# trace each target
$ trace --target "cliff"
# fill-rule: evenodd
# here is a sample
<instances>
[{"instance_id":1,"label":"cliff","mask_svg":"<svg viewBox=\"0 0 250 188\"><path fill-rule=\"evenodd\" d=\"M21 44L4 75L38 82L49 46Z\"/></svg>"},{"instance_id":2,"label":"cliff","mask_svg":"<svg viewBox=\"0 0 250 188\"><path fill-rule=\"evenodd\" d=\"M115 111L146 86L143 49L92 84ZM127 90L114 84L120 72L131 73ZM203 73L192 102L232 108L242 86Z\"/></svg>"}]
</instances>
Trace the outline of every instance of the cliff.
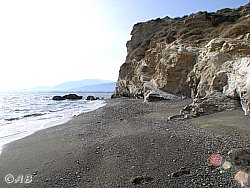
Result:
<instances>
[{"instance_id":1,"label":"cliff","mask_svg":"<svg viewBox=\"0 0 250 188\"><path fill-rule=\"evenodd\" d=\"M119 97L144 98L145 100L178 99L182 97L192 97L195 101L180 112L184 117L195 116L211 113L217 111L235 108L241 105L246 115L249 114L250 98L250 3L236 9L223 9L212 13L204 12L200 12L179 18L171 18L167 17L160 19L152 20L134 25L131 35L131 40L126 43L127 55L125 63L121 64L118 80L116 84L116 90L113 97Z\"/></svg>"}]
</instances>

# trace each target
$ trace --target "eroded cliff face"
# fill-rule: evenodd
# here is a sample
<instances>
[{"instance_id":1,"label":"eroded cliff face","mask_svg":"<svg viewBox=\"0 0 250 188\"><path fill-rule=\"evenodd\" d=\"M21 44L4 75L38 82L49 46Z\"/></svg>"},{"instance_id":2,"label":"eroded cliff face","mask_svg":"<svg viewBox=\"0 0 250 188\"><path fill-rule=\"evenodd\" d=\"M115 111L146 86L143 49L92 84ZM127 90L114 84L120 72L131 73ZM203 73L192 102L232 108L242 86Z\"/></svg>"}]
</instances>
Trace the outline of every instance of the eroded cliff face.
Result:
<instances>
[{"instance_id":1,"label":"eroded cliff face","mask_svg":"<svg viewBox=\"0 0 250 188\"><path fill-rule=\"evenodd\" d=\"M245 110L245 114L249 114L250 98L250 4L234 9L226 9L220 10L214 13L200 12L179 18L172 19L168 17L137 24L133 27L131 40L127 42L127 55L125 63L121 66L117 83L117 88L114 94L117 97L122 96L148 99L153 96L162 99L178 99L185 96L194 98L194 103L188 106L182 111L182 115L187 115L196 116L220 110L231 109L240 106Z\"/></svg>"},{"instance_id":2,"label":"eroded cliff face","mask_svg":"<svg viewBox=\"0 0 250 188\"><path fill-rule=\"evenodd\" d=\"M212 113L216 111L229 110L241 106L245 112L245 115L249 115L250 89L250 45L249 40L228 39L222 38L216 38L209 42L197 57L197 62L190 73L188 74L187 81L192 91L192 96L194 99L193 103L180 112L184 115L199 116L199 115Z\"/></svg>"}]
</instances>

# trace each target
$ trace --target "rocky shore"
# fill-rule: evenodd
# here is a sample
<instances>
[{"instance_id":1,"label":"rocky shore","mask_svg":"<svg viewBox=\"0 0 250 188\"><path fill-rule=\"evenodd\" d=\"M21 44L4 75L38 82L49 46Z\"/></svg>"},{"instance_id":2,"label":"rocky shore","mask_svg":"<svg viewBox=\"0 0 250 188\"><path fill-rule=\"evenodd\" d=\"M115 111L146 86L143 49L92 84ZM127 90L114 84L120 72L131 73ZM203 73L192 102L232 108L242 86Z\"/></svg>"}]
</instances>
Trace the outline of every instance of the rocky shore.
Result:
<instances>
[{"instance_id":1,"label":"rocky shore","mask_svg":"<svg viewBox=\"0 0 250 188\"><path fill-rule=\"evenodd\" d=\"M95 111L79 115L67 123L37 132L30 136L7 145L0 157L0 182L1 188L10 187L32 187L36 188L51 187L84 187L88 188L137 187L173 187L185 188L190 187L226 187L235 188L240 186L234 179L235 169L223 170L219 167L209 165L208 160L209 156L214 153L219 154L224 158L232 148L249 147L250 143L249 135L250 129L247 125L250 117L244 116L241 109L222 112L218 115L214 114L191 120L168 121L168 117L177 113L186 105L190 103L190 99L171 101L160 101L152 103L129 99L107 100L107 105ZM14 176L32 174L32 182L28 184L18 182L7 184L3 179L8 173Z\"/></svg>"}]
</instances>

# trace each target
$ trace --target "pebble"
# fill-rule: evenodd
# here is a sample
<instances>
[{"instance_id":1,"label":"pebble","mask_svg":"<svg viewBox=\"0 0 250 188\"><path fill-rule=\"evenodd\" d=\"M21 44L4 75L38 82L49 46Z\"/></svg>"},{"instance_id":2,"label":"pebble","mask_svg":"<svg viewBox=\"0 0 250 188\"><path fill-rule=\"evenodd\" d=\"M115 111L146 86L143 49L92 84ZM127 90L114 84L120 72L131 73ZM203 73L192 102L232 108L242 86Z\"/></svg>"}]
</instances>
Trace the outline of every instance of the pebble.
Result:
<instances>
[{"instance_id":1,"label":"pebble","mask_svg":"<svg viewBox=\"0 0 250 188\"><path fill-rule=\"evenodd\" d=\"M227 161L225 161L222 166L223 169L226 170L230 168L231 168L231 163Z\"/></svg>"},{"instance_id":2,"label":"pebble","mask_svg":"<svg viewBox=\"0 0 250 188\"><path fill-rule=\"evenodd\" d=\"M38 171L36 171L31 174L33 175L37 175Z\"/></svg>"}]
</instances>

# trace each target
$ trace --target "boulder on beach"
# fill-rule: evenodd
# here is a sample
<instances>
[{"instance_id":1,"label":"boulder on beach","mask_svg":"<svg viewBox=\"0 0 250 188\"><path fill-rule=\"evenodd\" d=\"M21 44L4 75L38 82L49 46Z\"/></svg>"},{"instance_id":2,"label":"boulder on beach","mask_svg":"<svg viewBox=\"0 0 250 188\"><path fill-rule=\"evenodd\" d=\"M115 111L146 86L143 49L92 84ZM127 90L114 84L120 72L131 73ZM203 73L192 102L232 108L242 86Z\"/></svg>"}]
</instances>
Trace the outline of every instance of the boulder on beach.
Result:
<instances>
[{"instance_id":1,"label":"boulder on beach","mask_svg":"<svg viewBox=\"0 0 250 188\"><path fill-rule=\"evenodd\" d=\"M149 94L146 100L149 102L154 101L155 101L168 100L162 96L161 96L158 94Z\"/></svg>"},{"instance_id":2,"label":"boulder on beach","mask_svg":"<svg viewBox=\"0 0 250 188\"><path fill-rule=\"evenodd\" d=\"M55 96L51 99L54 100L64 100L67 99L61 96Z\"/></svg>"},{"instance_id":3,"label":"boulder on beach","mask_svg":"<svg viewBox=\"0 0 250 188\"><path fill-rule=\"evenodd\" d=\"M87 96L86 100L98 100L93 96Z\"/></svg>"}]
</instances>

